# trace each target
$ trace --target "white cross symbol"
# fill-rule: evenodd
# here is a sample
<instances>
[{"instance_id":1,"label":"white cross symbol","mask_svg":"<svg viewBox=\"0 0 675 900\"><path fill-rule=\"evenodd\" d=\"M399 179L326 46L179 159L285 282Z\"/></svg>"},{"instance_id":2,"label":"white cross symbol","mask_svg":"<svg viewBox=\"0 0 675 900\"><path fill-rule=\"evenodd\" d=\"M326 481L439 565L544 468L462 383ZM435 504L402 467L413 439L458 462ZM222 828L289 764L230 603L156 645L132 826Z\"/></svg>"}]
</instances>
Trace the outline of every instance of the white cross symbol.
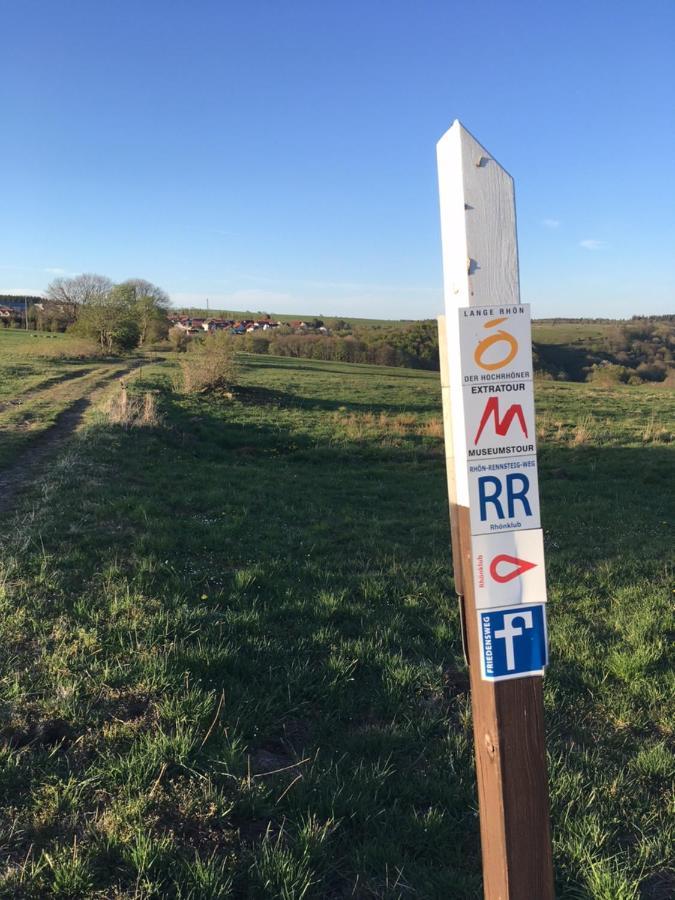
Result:
<instances>
[{"instance_id":1,"label":"white cross symbol","mask_svg":"<svg viewBox=\"0 0 675 900\"><path fill-rule=\"evenodd\" d=\"M523 622L524 628L529 629L533 628L533 619L531 611L504 614L503 628L494 632L494 637L503 639L505 643L507 669L510 671L515 670L514 638L523 634L523 627L514 627L514 621L520 618Z\"/></svg>"}]
</instances>

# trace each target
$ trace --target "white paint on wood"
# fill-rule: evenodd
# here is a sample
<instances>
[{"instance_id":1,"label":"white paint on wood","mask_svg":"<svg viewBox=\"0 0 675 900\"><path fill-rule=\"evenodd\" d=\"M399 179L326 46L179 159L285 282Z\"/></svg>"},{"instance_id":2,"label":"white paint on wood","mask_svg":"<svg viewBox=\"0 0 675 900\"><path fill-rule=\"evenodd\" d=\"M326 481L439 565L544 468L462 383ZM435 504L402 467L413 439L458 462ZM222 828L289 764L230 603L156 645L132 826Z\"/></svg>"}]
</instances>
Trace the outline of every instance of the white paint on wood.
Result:
<instances>
[{"instance_id":1,"label":"white paint on wood","mask_svg":"<svg viewBox=\"0 0 675 900\"><path fill-rule=\"evenodd\" d=\"M455 122L437 144L447 344L446 348L449 365L449 402L452 412L452 456L455 466L455 494L457 505L469 506L469 486L466 462L467 454L463 397L459 366L460 350L458 309L470 306L515 305L520 303L513 179L459 122Z\"/></svg>"},{"instance_id":2,"label":"white paint on wood","mask_svg":"<svg viewBox=\"0 0 675 900\"><path fill-rule=\"evenodd\" d=\"M457 307L495 303L516 304L520 302L515 208L513 179L459 122L455 121L437 144L445 293L445 312L448 320Z\"/></svg>"},{"instance_id":3,"label":"white paint on wood","mask_svg":"<svg viewBox=\"0 0 675 900\"><path fill-rule=\"evenodd\" d=\"M453 427L451 407L449 364L447 353L447 342L446 321L444 316L438 316L439 340L439 356L443 414L445 452L449 500L451 504L456 502L455 471Z\"/></svg>"}]
</instances>

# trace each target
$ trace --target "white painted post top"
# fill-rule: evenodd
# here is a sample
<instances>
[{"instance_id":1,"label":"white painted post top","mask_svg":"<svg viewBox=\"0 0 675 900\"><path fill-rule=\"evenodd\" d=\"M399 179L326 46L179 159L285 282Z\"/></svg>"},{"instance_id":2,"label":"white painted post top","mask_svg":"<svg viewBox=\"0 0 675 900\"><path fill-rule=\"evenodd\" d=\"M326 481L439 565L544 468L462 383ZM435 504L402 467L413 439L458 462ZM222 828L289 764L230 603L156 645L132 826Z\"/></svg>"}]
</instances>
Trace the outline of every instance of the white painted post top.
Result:
<instances>
[{"instance_id":1,"label":"white painted post top","mask_svg":"<svg viewBox=\"0 0 675 900\"><path fill-rule=\"evenodd\" d=\"M454 319L458 307L498 304L516 304L520 302L514 192L513 179L456 119L437 144L446 317Z\"/></svg>"}]
</instances>

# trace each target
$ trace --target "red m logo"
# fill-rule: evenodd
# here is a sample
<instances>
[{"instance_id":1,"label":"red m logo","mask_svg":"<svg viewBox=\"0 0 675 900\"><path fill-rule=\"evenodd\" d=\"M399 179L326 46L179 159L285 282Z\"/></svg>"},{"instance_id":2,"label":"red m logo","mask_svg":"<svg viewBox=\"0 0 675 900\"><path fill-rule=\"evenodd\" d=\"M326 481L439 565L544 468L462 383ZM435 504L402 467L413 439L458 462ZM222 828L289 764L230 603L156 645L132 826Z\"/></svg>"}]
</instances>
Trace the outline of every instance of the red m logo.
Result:
<instances>
[{"instance_id":1,"label":"red m logo","mask_svg":"<svg viewBox=\"0 0 675 900\"><path fill-rule=\"evenodd\" d=\"M490 397L486 404L474 442L475 446L477 444L483 431L491 416L494 418L494 425L495 433L500 436L505 436L509 430L514 418L517 418L524 435L528 437L527 428L522 408L520 404L512 404L508 409L501 420L499 416L499 397Z\"/></svg>"}]
</instances>

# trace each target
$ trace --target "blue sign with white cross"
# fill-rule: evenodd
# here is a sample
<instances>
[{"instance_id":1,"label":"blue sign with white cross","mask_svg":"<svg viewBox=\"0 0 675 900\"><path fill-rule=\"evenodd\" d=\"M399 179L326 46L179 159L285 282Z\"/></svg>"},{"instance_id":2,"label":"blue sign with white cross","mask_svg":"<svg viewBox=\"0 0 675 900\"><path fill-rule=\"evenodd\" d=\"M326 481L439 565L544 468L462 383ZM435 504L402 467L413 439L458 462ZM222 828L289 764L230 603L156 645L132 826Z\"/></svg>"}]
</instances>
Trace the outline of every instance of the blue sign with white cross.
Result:
<instances>
[{"instance_id":1,"label":"blue sign with white cross","mask_svg":"<svg viewBox=\"0 0 675 900\"><path fill-rule=\"evenodd\" d=\"M542 674L547 662L547 642L545 608L544 604L529 605L483 610L478 611L479 638L481 651L481 673L484 680L496 681Z\"/></svg>"}]
</instances>

